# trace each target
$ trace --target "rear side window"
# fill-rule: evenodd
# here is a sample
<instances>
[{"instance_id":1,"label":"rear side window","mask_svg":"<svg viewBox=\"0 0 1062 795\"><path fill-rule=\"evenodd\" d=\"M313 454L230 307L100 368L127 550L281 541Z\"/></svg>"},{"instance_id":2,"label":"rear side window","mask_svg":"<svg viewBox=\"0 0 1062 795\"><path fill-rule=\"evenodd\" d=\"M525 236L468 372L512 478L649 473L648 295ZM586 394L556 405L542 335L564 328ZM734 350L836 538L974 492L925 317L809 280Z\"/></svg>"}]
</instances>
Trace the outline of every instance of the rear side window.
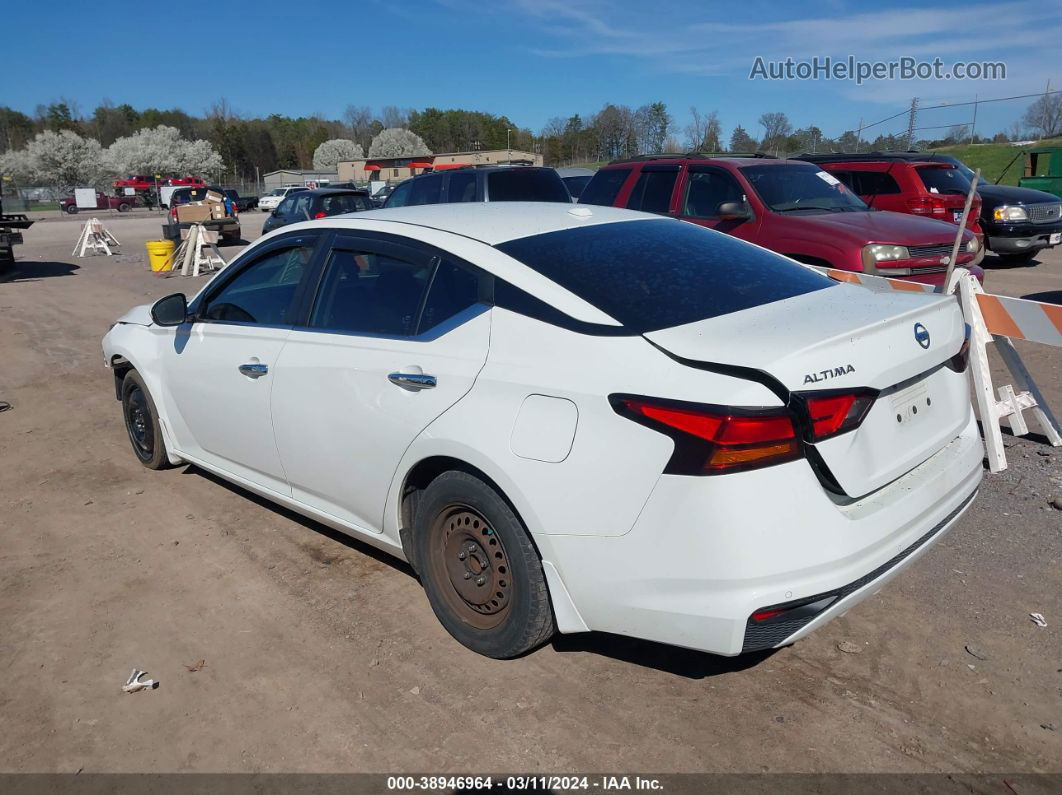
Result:
<instances>
[{"instance_id":1,"label":"rear side window","mask_svg":"<svg viewBox=\"0 0 1062 795\"><path fill-rule=\"evenodd\" d=\"M946 168L925 166L916 169L927 191L932 193L949 194L960 194L964 195L969 192L970 182L957 168Z\"/></svg>"},{"instance_id":2,"label":"rear side window","mask_svg":"<svg viewBox=\"0 0 1062 795\"><path fill-rule=\"evenodd\" d=\"M853 178L853 192L859 195L880 195L901 194L901 189L894 177L889 172L856 171L851 173Z\"/></svg>"},{"instance_id":3,"label":"rear side window","mask_svg":"<svg viewBox=\"0 0 1062 795\"><path fill-rule=\"evenodd\" d=\"M570 202L570 196L559 175L551 169L537 169L513 168L488 173L487 178L487 199L492 202L505 201Z\"/></svg>"},{"instance_id":4,"label":"rear side window","mask_svg":"<svg viewBox=\"0 0 1062 795\"><path fill-rule=\"evenodd\" d=\"M449 175L448 198L448 202L455 203L471 202L476 201L476 175L471 172L456 172Z\"/></svg>"},{"instance_id":5,"label":"rear side window","mask_svg":"<svg viewBox=\"0 0 1062 795\"><path fill-rule=\"evenodd\" d=\"M425 302L419 326L418 333L423 333L441 324L479 302L479 279L476 274L444 258L439 264L430 286Z\"/></svg>"},{"instance_id":6,"label":"rear side window","mask_svg":"<svg viewBox=\"0 0 1062 795\"><path fill-rule=\"evenodd\" d=\"M626 206L630 209L656 213L667 213L670 208L670 202L678 172L678 168L666 170L643 169L631 193Z\"/></svg>"},{"instance_id":7,"label":"rear side window","mask_svg":"<svg viewBox=\"0 0 1062 795\"><path fill-rule=\"evenodd\" d=\"M629 168L600 169L592 178L583 191L579 198L580 203L612 206L622 186L631 172Z\"/></svg>"},{"instance_id":8,"label":"rear side window","mask_svg":"<svg viewBox=\"0 0 1062 795\"><path fill-rule=\"evenodd\" d=\"M435 204L441 202L441 194L443 177L441 175L435 176L434 175L413 180L408 205L414 205Z\"/></svg>"},{"instance_id":9,"label":"rear side window","mask_svg":"<svg viewBox=\"0 0 1062 795\"><path fill-rule=\"evenodd\" d=\"M720 316L834 286L830 279L780 256L727 235L681 221L660 219L603 224L564 230L510 241L496 247L592 304L635 332L642 333Z\"/></svg>"}]
</instances>

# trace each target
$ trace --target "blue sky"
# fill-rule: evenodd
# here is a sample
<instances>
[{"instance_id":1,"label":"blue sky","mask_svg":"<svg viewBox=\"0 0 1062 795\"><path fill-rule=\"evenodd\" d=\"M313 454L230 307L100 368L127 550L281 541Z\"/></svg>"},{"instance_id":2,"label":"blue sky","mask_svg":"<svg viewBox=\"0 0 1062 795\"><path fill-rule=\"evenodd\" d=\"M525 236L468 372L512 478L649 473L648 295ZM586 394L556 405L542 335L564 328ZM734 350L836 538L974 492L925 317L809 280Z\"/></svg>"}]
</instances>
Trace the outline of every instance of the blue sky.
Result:
<instances>
[{"instance_id":1,"label":"blue sky","mask_svg":"<svg viewBox=\"0 0 1062 795\"><path fill-rule=\"evenodd\" d=\"M757 135L756 119L765 111L785 111L796 128L815 123L830 136L902 110L915 95L924 105L1041 92L1047 80L1062 89L1062 4L1028 0L929 4L886 0L873 4L827 0L814 4L752 0L722 2L593 0L451 0L331 2L110 2L87 3L7 3L5 53L2 103L30 113L37 104L71 98L86 113L102 100L201 113L223 96L237 113L341 116L344 106L459 107L503 114L537 132L551 116L588 115L609 101L634 106L657 100L666 101L679 129L688 121L690 105L719 112L726 135L738 123ZM1006 81L873 81L860 86L848 81L766 82L747 79L755 56L772 59L821 57L875 59L1001 60L1008 64ZM1020 116L1030 100L979 106L977 130L984 135L1003 129ZM945 125L970 121L971 108L951 108L921 115L921 125ZM907 125L902 117L867 132L898 132ZM196 39L184 56L175 42Z\"/></svg>"}]
</instances>

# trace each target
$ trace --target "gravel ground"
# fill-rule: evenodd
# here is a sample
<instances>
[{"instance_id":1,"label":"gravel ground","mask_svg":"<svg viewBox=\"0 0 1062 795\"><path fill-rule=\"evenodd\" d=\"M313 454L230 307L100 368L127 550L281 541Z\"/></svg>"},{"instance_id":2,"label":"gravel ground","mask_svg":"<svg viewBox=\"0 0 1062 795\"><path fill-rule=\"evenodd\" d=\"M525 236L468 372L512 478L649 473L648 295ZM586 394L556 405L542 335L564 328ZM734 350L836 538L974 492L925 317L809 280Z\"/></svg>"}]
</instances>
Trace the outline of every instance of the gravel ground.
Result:
<instances>
[{"instance_id":1,"label":"gravel ground","mask_svg":"<svg viewBox=\"0 0 1062 795\"><path fill-rule=\"evenodd\" d=\"M607 635L566 636L519 660L498 663L466 652L439 627L410 569L358 543L188 467L157 473L140 468L129 449L98 342L111 321L129 307L193 285L179 278L156 278L147 271L143 242L158 235L157 216L107 217L125 253L76 261L70 255L80 219L53 219L29 229L13 279L0 284L0 396L15 408L0 415L0 671L0 772L249 771L373 771L932 772L1062 772L1062 509L1062 454L1036 438L1006 438L1009 470L986 478L981 495L951 533L886 589L804 641L772 654L728 659ZM1005 268L989 261L988 290L1062 302L1062 255L1050 253L1034 268ZM1062 414L1062 352L1023 344L1018 348L1058 412ZM119 689L135 665L162 682L158 690L126 696ZM244 237L256 238L264 213L244 215ZM1042 629L1029 618L1034 611L1047 617Z\"/></svg>"}]
</instances>

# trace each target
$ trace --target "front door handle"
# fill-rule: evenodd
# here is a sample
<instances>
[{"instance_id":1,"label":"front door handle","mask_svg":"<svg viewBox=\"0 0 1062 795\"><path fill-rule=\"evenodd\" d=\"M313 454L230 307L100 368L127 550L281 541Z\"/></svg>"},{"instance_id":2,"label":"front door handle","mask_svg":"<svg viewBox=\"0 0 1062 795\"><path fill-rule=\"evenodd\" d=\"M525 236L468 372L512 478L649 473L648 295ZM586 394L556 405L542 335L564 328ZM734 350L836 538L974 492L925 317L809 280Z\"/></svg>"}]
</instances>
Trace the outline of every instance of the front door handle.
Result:
<instances>
[{"instance_id":1,"label":"front door handle","mask_svg":"<svg viewBox=\"0 0 1062 795\"><path fill-rule=\"evenodd\" d=\"M245 363L238 366L239 372L252 378L258 378L267 374L268 372L268 365L260 363Z\"/></svg>"},{"instance_id":2,"label":"front door handle","mask_svg":"<svg viewBox=\"0 0 1062 795\"><path fill-rule=\"evenodd\" d=\"M433 388L437 386L437 380L435 376L419 373L396 373L389 374L388 379L394 384L404 388L416 391Z\"/></svg>"}]
</instances>

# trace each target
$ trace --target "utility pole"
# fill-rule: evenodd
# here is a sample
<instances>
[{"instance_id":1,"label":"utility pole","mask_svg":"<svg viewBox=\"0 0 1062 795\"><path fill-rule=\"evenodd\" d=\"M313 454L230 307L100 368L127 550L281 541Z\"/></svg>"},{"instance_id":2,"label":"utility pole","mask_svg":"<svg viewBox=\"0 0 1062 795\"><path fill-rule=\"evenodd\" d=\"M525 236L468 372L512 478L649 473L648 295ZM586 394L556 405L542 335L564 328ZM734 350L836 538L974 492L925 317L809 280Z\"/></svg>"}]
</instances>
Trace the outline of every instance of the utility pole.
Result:
<instances>
[{"instance_id":1,"label":"utility pole","mask_svg":"<svg viewBox=\"0 0 1062 795\"><path fill-rule=\"evenodd\" d=\"M911 149L913 146L918 104L918 97L913 97L911 103L907 133L907 149Z\"/></svg>"},{"instance_id":2,"label":"utility pole","mask_svg":"<svg viewBox=\"0 0 1062 795\"><path fill-rule=\"evenodd\" d=\"M511 144L510 139L511 129L507 128L507 141L508 159L508 163L512 164L511 163Z\"/></svg>"},{"instance_id":3,"label":"utility pole","mask_svg":"<svg viewBox=\"0 0 1062 795\"><path fill-rule=\"evenodd\" d=\"M978 103L978 95L975 93L975 97L973 109L973 118L971 126L970 143L973 144L976 136L975 130L976 126Z\"/></svg>"},{"instance_id":4,"label":"utility pole","mask_svg":"<svg viewBox=\"0 0 1062 795\"><path fill-rule=\"evenodd\" d=\"M1045 90L1044 96L1042 102L1043 109L1041 131L1039 138L1042 140L1047 131L1047 123L1048 105L1050 90L1050 79L1048 79Z\"/></svg>"}]
</instances>

